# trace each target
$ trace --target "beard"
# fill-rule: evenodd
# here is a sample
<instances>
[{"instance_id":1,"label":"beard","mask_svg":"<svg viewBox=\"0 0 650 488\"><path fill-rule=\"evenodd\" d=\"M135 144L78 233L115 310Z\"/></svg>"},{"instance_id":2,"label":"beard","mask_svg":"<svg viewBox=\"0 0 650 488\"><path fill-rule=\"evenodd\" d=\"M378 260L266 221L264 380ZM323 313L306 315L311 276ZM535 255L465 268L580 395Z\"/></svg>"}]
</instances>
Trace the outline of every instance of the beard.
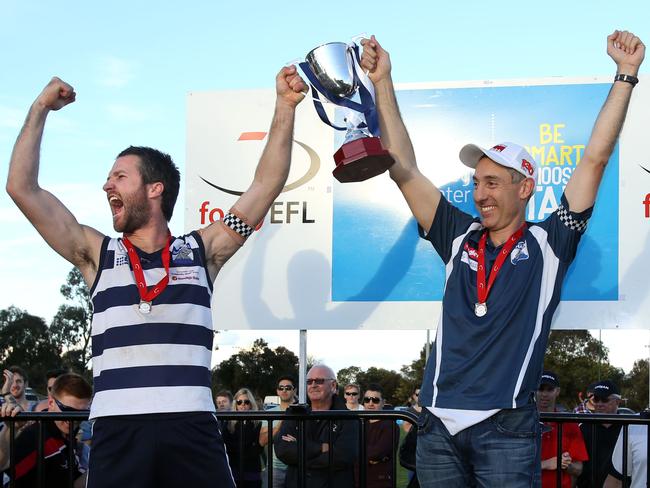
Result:
<instances>
[{"instance_id":1,"label":"beard","mask_svg":"<svg viewBox=\"0 0 650 488\"><path fill-rule=\"evenodd\" d=\"M123 210L124 214L121 224L118 220L114 221L114 229L118 232L130 234L147 224L151 216L151 212L144 187L142 187L137 193L123 200Z\"/></svg>"}]
</instances>

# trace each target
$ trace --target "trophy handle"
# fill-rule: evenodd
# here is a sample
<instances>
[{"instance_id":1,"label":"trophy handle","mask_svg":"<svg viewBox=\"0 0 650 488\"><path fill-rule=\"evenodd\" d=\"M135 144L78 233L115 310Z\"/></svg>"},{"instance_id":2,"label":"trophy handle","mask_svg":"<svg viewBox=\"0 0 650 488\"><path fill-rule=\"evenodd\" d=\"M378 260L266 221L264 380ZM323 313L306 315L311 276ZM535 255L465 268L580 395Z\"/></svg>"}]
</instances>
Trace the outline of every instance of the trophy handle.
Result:
<instances>
[{"instance_id":1,"label":"trophy handle","mask_svg":"<svg viewBox=\"0 0 650 488\"><path fill-rule=\"evenodd\" d=\"M370 39L370 36L365 32L363 32L351 38L351 43L355 44L360 45L360 41L365 38L366 39Z\"/></svg>"}]
</instances>

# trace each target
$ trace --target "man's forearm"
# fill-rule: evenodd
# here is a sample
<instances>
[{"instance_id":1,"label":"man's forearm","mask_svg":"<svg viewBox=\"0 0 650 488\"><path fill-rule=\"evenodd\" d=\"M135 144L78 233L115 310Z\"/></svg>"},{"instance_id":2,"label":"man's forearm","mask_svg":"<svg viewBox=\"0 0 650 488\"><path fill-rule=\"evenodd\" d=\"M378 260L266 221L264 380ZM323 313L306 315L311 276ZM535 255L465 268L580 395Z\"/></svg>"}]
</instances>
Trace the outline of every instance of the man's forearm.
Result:
<instances>
[{"instance_id":1,"label":"man's forearm","mask_svg":"<svg viewBox=\"0 0 650 488\"><path fill-rule=\"evenodd\" d=\"M9 465L10 455L9 449L10 445L10 430L9 426L6 422L4 426L0 432L0 473L4 470L8 469Z\"/></svg>"},{"instance_id":2,"label":"man's forearm","mask_svg":"<svg viewBox=\"0 0 650 488\"><path fill-rule=\"evenodd\" d=\"M594 125L590 139L584 153L583 160L603 165L606 165L613 151L621 131L625 119L634 85L626 82L616 81L612 86L605 102L600 112Z\"/></svg>"},{"instance_id":3,"label":"man's forearm","mask_svg":"<svg viewBox=\"0 0 650 488\"><path fill-rule=\"evenodd\" d=\"M7 183L7 190L13 198L30 190L35 190L38 186L38 177L41 142L48 110L40 106L35 102L31 107L13 149L11 158Z\"/></svg>"},{"instance_id":4,"label":"man's forearm","mask_svg":"<svg viewBox=\"0 0 650 488\"><path fill-rule=\"evenodd\" d=\"M396 98L392 79L389 77L374 84L382 144L396 160L389 170L392 178L399 184L401 180L407 177L412 170L416 169L416 159L411 140L400 113Z\"/></svg>"},{"instance_id":5,"label":"man's forearm","mask_svg":"<svg viewBox=\"0 0 650 488\"><path fill-rule=\"evenodd\" d=\"M290 167L291 151L291 146L293 135L295 115L295 109L279 101L276 105L267 143L255 172L254 182L263 186L274 199L280 193L287 179Z\"/></svg>"}]
</instances>

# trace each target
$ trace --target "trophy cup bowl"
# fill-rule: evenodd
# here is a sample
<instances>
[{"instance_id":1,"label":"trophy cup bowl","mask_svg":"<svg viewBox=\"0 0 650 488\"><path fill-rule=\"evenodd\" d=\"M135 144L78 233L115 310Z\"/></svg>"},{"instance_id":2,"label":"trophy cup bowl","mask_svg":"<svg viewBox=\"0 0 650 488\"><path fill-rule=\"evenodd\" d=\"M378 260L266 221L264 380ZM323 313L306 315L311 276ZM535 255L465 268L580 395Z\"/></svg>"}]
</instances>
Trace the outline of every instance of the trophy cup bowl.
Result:
<instances>
[{"instance_id":1,"label":"trophy cup bowl","mask_svg":"<svg viewBox=\"0 0 650 488\"><path fill-rule=\"evenodd\" d=\"M348 47L344 42L332 42L320 46L314 49L307 54L306 59L314 74L327 91L338 98L345 98L353 96L357 89L357 85L355 81L351 63L350 63Z\"/></svg>"},{"instance_id":2,"label":"trophy cup bowl","mask_svg":"<svg viewBox=\"0 0 650 488\"><path fill-rule=\"evenodd\" d=\"M305 64L320 85L319 91L331 102L345 107L355 117L346 117L347 131L344 143L334 155L336 167L333 171L333 176L342 183L349 182L362 181L383 173L395 162L383 147L379 138L373 136L368 127L367 120L360 125L351 120L364 120L366 113L360 114L358 108L352 109L345 102L350 102L360 89L359 75L355 72L352 48L342 42L332 42L317 47L308 53ZM375 106L370 93L366 90L366 101L370 100L371 107L363 106L367 110L375 111ZM319 113L324 122L332 124ZM356 106L363 107L357 102ZM334 127L340 130L345 128Z\"/></svg>"}]
</instances>

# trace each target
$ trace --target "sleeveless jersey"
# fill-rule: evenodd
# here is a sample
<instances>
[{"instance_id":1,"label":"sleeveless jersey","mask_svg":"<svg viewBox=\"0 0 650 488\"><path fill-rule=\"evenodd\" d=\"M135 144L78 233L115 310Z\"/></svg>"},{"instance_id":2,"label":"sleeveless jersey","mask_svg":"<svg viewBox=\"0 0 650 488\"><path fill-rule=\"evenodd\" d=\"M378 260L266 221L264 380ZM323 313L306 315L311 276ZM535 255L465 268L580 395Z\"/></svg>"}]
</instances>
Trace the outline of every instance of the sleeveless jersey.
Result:
<instances>
[{"instance_id":1,"label":"sleeveless jersey","mask_svg":"<svg viewBox=\"0 0 650 488\"><path fill-rule=\"evenodd\" d=\"M151 312L146 314L139 311L140 298L126 250L121 238L105 238L102 245L99 269L91 291L93 309L92 330L92 361L95 392L91 407L90 418L107 416L216 410L211 398L211 355L213 340L213 331L210 305L212 288L206 266L205 252L201 238L196 232L172 239L168 287L153 300ZM148 286L158 283L165 273L160 251L150 254L136 248Z\"/></svg>"}]
</instances>

